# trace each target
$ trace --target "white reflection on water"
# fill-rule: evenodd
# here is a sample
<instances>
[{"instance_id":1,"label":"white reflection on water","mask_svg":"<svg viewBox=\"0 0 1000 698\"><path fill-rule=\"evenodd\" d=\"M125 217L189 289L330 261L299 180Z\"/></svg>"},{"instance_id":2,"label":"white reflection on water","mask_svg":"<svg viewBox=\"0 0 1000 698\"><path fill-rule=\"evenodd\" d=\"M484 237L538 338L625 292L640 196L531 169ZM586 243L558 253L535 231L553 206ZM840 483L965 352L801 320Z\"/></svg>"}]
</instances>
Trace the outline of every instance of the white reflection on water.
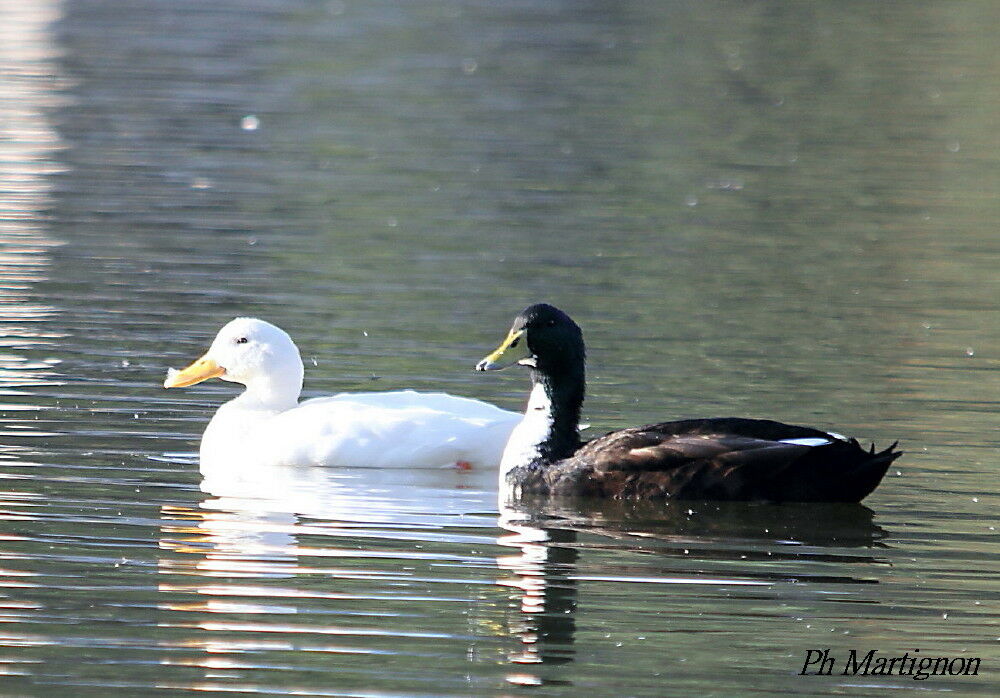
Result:
<instances>
[{"instance_id":1,"label":"white reflection on water","mask_svg":"<svg viewBox=\"0 0 1000 698\"><path fill-rule=\"evenodd\" d=\"M571 661L575 629L576 585L565 577L566 568L559 570L553 557L561 554L560 562L572 569L577 552L569 547L552 547L551 532L530 523L530 517L521 512L501 506L500 526L511 533L497 538L500 545L518 548L519 554L497 557L497 566L515 576L497 579L499 585L518 589L520 593L520 614L508 623L508 632L520 642L520 649L508 655L508 661L516 665L540 664L546 661ZM514 685L541 685L542 678L529 672L510 672L505 679ZM555 642L566 646L566 650L552 657L552 646ZM552 579L558 575L562 579Z\"/></svg>"},{"instance_id":2,"label":"white reflection on water","mask_svg":"<svg viewBox=\"0 0 1000 698\"><path fill-rule=\"evenodd\" d=\"M54 0L35 0L31 2L0 2L0 109L0 394L18 394L13 388L41 383L58 360L31 360L20 354L20 350L51 344L57 337L38 329L37 323L53 314L56 308L38 301L32 290L33 284L46 279L50 262L48 250L58 243L50 238L40 221L51 204L51 185L48 176L63 170L56 160L57 152L64 147L46 112L64 100L56 91L62 86L55 64L58 52L50 27L61 15L61 3ZM8 430L31 429L30 421L22 418L6 418L7 408L0 406L5 415L4 423Z\"/></svg>"},{"instance_id":3,"label":"white reflection on water","mask_svg":"<svg viewBox=\"0 0 1000 698\"><path fill-rule=\"evenodd\" d=\"M307 604L319 602L374 604L429 601L430 597L406 591L403 585L413 579L412 562L463 562L437 552L415 550L400 541L424 541L447 535L445 524L470 512L486 511L495 494L457 487L454 483L495 479L494 473L389 469L342 469L295 466L243 467L241 463L202 469L201 489L209 496L196 507L163 506L159 547L172 554L160 557L162 609L180 613L164 625L182 624L202 632L184 642L186 648L203 650L205 657L169 661L215 670L238 669L238 664L227 665L231 657L255 649L290 649L339 654L382 654L390 651L367 645L371 638L445 639L451 635L401 627L359 626L349 620L372 615L349 612L341 622L330 621L319 625L305 620L315 617ZM310 580L329 580L318 585ZM298 614L303 622L291 621Z\"/></svg>"},{"instance_id":4,"label":"white reflection on water","mask_svg":"<svg viewBox=\"0 0 1000 698\"><path fill-rule=\"evenodd\" d=\"M358 655L424 653L426 641L463 642L451 626L422 625L446 593L417 590L428 582L478 583L513 590L510 607L487 592L474 614L476 643L469 656L510 666L503 677L512 685L542 685L554 681L550 668L576 660L578 596L582 588L649 584L716 589L721 597L734 587L760 590L755 598L777 600L827 593L820 587L790 583L789 577L839 583L845 595L860 580L808 571L819 556L869 561L868 554L827 549L827 536L867 547L875 534L868 509L853 508L824 517L821 531L797 521L800 509L744 506L692 515L690 507L597 502L594 510L549 505L540 507L500 505L499 526L506 532L496 539L489 512L497 491L485 486L465 490L455 487L468 473L298 467L203 468L201 488L207 496L198 506L164 505L161 510L158 608L166 612L161 627L186 630L178 645L192 652L160 661L205 670L207 679L245 670L246 652L289 650ZM609 547L625 551L640 547L670 563L668 567L607 570L595 561L595 551ZM773 559L784 556L793 567L762 570L743 560L754 551ZM720 564L690 563L687 547L714 551ZM515 554L478 557L475 549L495 541ZM416 571L413 563L464 571L443 575ZM423 542L451 543L463 553L421 548ZM498 656L483 644L485 637L506 638ZM494 473L481 472L472 483L495 483ZM196 457L172 455L164 459L194 465ZM484 535L462 531L469 525L484 529ZM821 556L811 552L816 543L828 552ZM477 581L467 576L475 569L483 570Z\"/></svg>"},{"instance_id":5,"label":"white reflection on water","mask_svg":"<svg viewBox=\"0 0 1000 698\"><path fill-rule=\"evenodd\" d=\"M397 529L421 524L419 512L424 509L419 490L427 476L421 471L361 469L357 470L302 466L244 466L239 463L202 469L201 490L210 495L197 509L164 508L164 516L187 519L188 525L164 525L161 547L196 555L192 571L190 559L178 561L179 568L207 578L220 577L280 578L319 573L346 578L386 578L386 573L372 570L319 568L305 561L341 557L379 557L376 553L333 547L301 546L297 538L304 534L321 534L335 539L340 535L380 537L379 525L392 527L384 535L397 539L407 534ZM200 587L198 592L211 594L215 586Z\"/></svg>"}]
</instances>

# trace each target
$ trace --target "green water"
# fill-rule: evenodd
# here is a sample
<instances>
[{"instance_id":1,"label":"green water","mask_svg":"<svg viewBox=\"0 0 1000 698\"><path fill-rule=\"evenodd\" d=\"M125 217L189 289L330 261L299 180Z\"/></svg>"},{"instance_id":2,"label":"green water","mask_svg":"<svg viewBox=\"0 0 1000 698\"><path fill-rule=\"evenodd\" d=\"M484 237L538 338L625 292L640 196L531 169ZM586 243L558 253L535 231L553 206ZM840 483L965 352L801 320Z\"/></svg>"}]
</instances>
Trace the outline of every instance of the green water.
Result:
<instances>
[{"instance_id":1,"label":"green water","mask_svg":"<svg viewBox=\"0 0 1000 698\"><path fill-rule=\"evenodd\" d=\"M1000 220L996 28L1000 7L990 2L317 2L272 0L150 3L39 0L0 3L0 652L0 692L6 695L292 694L297 695L642 695L829 694L897 695L899 689L994 696L1000 688L997 508ZM589 433L669 418L733 415L767 417L832 429L907 451L863 507L565 504L498 509L494 472L279 469L202 482L195 453L202 428L234 386L217 382L168 393L159 388L166 369L199 356L224 321L248 313L279 323L297 340L306 362L308 396L344 390L441 389L520 409L527 385L524 374L477 375L472 370L526 304L545 300L566 309L583 326L589 349ZM849 650L983 659L979 677L840 676ZM809 648L838 657L835 676L798 676Z\"/></svg>"}]
</instances>

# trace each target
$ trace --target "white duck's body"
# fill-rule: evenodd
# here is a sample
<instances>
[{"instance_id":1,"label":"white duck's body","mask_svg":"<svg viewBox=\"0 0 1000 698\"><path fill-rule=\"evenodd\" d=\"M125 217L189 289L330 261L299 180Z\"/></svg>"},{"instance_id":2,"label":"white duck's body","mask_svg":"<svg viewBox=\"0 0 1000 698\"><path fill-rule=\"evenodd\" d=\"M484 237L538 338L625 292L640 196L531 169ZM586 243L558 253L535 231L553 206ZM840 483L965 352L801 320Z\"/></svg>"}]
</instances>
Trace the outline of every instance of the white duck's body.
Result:
<instances>
[{"instance_id":1,"label":"white duck's body","mask_svg":"<svg viewBox=\"0 0 1000 698\"><path fill-rule=\"evenodd\" d=\"M200 449L201 463L211 466L225 462L282 465L326 465L348 467L435 467L468 464L472 466L493 466L498 463L511 430L521 417L483 402L444 394L401 391L376 393L347 393L307 400L285 411L241 403L242 396L222 405L213 417L202 438Z\"/></svg>"},{"instance_id":2,"label":"white duck's body","mask_svg":"<svg viewBox=\"0 0 1000 698\"><path fill-rule=\"evenodd\" d=\"M298 350L288 335L272 324L252 318L237 318L221 329L208 353L189 367L169 374L164 387L182 387L213 377L245 384L245 393L219 407L202 436L200 454L202 468L263 466L268 465L313 465L355 467L431 467L454 466L491 467L498 464L511 431L522 416L476 400L439 393L405 391L374 393L345 393L298 402L304 371Z\"/></svg>"}]
</instances>

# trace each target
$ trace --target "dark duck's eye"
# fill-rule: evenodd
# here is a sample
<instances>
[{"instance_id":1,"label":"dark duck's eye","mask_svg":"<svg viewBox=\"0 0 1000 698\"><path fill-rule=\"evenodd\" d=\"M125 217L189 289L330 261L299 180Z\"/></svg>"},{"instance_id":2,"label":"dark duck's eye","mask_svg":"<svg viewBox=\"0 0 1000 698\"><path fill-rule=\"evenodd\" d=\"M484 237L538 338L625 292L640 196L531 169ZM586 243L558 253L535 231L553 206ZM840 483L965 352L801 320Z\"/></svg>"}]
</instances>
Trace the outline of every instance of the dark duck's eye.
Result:
<instances>
[{"instance_id":1,"label":"dark duck's eye","mask_svg":"<svg viewBox=\"0 0 1000 698\"><path fill-rule=\"evenodd\" d=\"M239 344L244 344L248 342L248 339L245 337L241 337L237 339L236 338L236 343Z\"/></svg>"}]
</instances>

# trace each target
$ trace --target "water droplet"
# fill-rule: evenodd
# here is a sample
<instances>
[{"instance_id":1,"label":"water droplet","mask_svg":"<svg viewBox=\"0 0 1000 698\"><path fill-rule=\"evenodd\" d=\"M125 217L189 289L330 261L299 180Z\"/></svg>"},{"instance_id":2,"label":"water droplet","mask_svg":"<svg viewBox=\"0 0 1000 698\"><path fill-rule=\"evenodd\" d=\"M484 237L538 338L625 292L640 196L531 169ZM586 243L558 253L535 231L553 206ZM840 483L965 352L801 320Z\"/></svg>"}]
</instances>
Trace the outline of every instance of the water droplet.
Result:
<instances>
[{"instance_id":1,"label":"water droplet","mask_svg":"<svg viewBox=\"0 0 1000 698\"><path fill-rule=\"evenodd\" d=\"M395 217L389 216L391 217L388 217L386 222L388 226L389 227L393 227L393 228L398 226L398 219Z\"/></svg>"},{"instance_id":2,"label":"water droplet","mask_svg":"<svg viewBox=\"0 0 1000 698\"><path fill-rule=\"evenodd\" d=\"M693 207L698 205L698 197L692 194L685 197L685 205L690 206L688 207Z\"/></svg>"},{"instance_id":3,"label":"water droplet","mask_svg":"<svg viewBox=\"0 0 1000 698\"><path fill-rule=\"evenodd\" d=\"M254 115L246 115L241 119L240 124L241 129L245 131L254 131L258 129L260 125L260 121L258 117Z\"/></svg>"},{"instance_id":4,"label":"water droplet","mask_svg":"<svg viewBox=\"0 0 1000 698\"><path fill-rule=\"evenodd\" d=\"M467 74L471 74L475 72L478 68L478 62L474 59L470 58L462 59L461 65L462 71Z\"/></svg>"},{"instance_id":5,"label":"water droplet","mask_svg":"<svg viewBox=\"0 0 1000 698\"><path fill-rule=\"evenodd\" d=\"M960 148L960 144L958 140L954 140L947 143L947 148L949 152L955 153L959 152Z\"/></svg>"}]
</instances>

